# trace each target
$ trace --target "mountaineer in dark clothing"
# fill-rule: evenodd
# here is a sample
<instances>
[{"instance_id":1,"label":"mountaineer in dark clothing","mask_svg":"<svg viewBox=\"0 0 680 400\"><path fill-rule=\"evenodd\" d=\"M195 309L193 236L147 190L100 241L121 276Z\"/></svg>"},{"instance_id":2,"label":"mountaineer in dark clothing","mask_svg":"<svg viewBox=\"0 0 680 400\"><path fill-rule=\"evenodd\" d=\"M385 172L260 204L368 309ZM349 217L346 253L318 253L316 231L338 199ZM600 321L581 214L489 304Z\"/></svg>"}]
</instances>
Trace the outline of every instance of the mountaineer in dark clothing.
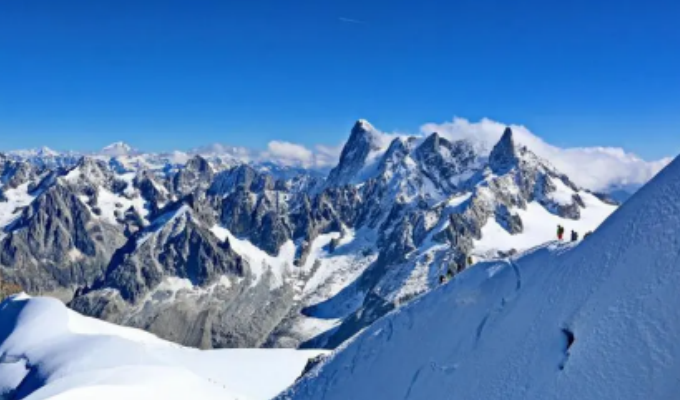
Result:
<instances>
[{"instance_id":1,"label":"mountaineer in dark clothing","mask_svg":"<svg viewBox=\"0 0 680 400\"><path fill-rule=\"evenodd\" d=\"M576 231L572 230L571 237L571 241L574 242L578 240L578 233Z\"/></svg>"}]
</instances>

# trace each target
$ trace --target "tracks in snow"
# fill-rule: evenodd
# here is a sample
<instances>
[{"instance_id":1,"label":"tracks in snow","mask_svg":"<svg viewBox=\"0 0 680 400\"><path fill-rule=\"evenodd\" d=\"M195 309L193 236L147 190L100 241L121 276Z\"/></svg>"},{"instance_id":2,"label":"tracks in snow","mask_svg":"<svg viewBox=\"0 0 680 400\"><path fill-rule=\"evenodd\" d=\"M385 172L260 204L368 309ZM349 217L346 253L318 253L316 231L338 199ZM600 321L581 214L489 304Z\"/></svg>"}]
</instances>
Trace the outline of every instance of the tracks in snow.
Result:
<instances>
[{"instance_id":1,"label":"tracks in snow","mask_svg":"<svg viewBox=\"0 0 680 400\"><path fill-rule=\"evenodd\" d=\"M515 289L509 298L503 297L501 301L501 304L495 307L486 314L477 326L475 338L475 347L478 344L490 319L502 311L508 303L512 302L522 287L522 275L519 267L513 260L506 260L512 269L516 279Z\"/></svg>"}]
</instances>

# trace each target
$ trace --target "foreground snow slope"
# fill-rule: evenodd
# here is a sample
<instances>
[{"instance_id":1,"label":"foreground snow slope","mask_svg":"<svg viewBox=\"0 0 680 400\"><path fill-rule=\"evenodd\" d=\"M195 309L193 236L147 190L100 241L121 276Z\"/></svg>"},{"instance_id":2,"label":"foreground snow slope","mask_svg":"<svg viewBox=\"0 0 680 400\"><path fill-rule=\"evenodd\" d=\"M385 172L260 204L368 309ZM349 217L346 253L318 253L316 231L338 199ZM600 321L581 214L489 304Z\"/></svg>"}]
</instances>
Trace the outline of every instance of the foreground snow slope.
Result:
<instances>
[{"instance_id":1,"label":"foreground snow slope","mask_svg":"<svg viewBox=\"0 0 680 400\"><path fill-rule=\"evenodd\" d=\"M680 390L680 306L680 200L680 161L676 160L607 220L596 232L577 246L550 244L509 262L479 264L461 274L453 281L379 321L342 349L328 362L284 395L280 399L421 399L425 400L440 399L676 399Z\"/></svg>"},{"instance_id":2,"label":"foreground snow slope","mask_svg":"<svg viewBox=\"0 0 680 400\"><path fill-rule=\"evenodd\" d=\"M318 351L272 350L223 350L201 351L172 344L140 330L125 328L82 316L66 308L62 303L52 299L15 296L0 304L0 398L43 399L197 399L246 400L269 399L291 384L300 374L309 358L319 355Z\"/></svg>"}]
</instances>

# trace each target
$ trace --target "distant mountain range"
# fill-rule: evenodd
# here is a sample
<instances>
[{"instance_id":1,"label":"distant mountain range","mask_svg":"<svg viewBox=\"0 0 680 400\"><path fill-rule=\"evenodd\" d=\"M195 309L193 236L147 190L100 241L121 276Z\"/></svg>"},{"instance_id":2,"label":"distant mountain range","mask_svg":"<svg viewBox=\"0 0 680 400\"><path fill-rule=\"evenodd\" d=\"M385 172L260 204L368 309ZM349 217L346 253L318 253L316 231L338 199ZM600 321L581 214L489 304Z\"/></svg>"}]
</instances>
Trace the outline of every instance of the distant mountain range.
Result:
<instances>
[{"instance_id":1,"label":"distant mountain range","mask_svg":"<svg viewBox=\"0 0 680 400\"><path fill-rule=\"evenodd\" d=\"M558 223L582 235L596 228L618 205L605 195L585 190L526 146L518 144L509 128L489 151L468 140L450 140L440 135L387 137L363 119L355 124L334 168L328 170L286 163L237 148L213 147L190 152L144 153L118 142L94 154L60 153L46 149L0 154L0 273L5 281L22 285L29 293L54 295L82 313L117 323L145 329L172 341L198 347L335 347L385 313L436 286L448 269L458 273L472 262L503 257L555 238Z\"/></svg>"}]
</instances>

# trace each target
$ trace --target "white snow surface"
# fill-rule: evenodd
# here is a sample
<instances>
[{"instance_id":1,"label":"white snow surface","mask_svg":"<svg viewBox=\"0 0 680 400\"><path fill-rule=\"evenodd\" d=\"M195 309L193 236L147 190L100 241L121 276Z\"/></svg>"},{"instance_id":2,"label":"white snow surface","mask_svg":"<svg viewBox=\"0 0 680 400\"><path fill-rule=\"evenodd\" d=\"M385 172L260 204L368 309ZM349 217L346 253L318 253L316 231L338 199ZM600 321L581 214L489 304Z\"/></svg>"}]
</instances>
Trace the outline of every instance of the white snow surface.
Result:
<instances>
[{"instance_id":1,"label":"white snow surface","mask_svg":"<svg viewBox=\"0 0 680 400\"><path fill-rule=\"evenodd\" d=\"M29 205L36 197L28 193L28 189L29 183L25 183L13 189L9 189L4 193L8 201L0 202L0 227L3 227L9 224L19 217L21 212L21 208Z\"/></svg>"},{"instance_id":2,"label":"white snow surface","mask_svg":"<svg viewBox=\"0 0 680 400\"><path fill-rule=\"evenodd\" d=\"M238 238L227 229L218 225L216 225L211 228L212 233L219 239L223 241L227 240L234 251L247 260L254 277L253 286L264 276L267 271L271 271L272 280L270 282L271 289L283 286L284 281L284 276L290 272L294 263L296 250L294 242L290 240L283 244L279 250L279 254L275 257L268 254L247 240Z\"/></svg>"},{"instance_id":3,"label":"white snow surface","mask_svg":"<svg viewBox=\"0 0 680 400\"><path fill-rule=\"evenodd\" d=\"M80 315L68 309L58 300L17 295L6 300L0 305L0 398L14 390L15 397L28 400L49 399L55 400L106 399L161 399L165 400L182 399L260 400L270 399L293 382L300 374L308 359L325 352L313 350L306 351L250 349L202 351L183 347L162 340L151 334L135 329L121 327Z\"/></svg>"},{"instance_id":4,"label":"white snow surface","mask_svg":"<svg viewBox=\"0 0 680 400\"><path fill-rule=\"evenodd\" d=\"M519 234L511 234L506 230L494 219L490 219L482 229L482 238L474 243L476 253L483 254L487 252L496 250L507 251L511 249L523 251L555 239L557 232L557 225L560 224L565 227L564 240L568 240L573 229L582 237L589 231L593 231L617 209L617 207L604 203L592 194L585 192L578 192L586 207L580 210L581 214L580 219L574 220L563 218L551 213L542 206L536 202L528 203L526 209L516 208L512 210L521 217L523 224L523 231ZM573 192L569 189L569 199Z\"/></svg>"},{"instance_id":5,"label":"white snow surface","mask_svg":"<svg viewBox=\"0 0 680 400\"><path fill-rule=\"evenodd\" d=\"M479 263L458 275L455 279L381 319L342 347L327 362L278 399L319 400L407 399L414 400L465 399L549 400L556 399L673 399L680 393L680 344L677 333L680 329L680 281L678 228L680 224L680 160L676 160L620 208L589 237L577 244L549 243L512 260Z\"/></svg>"},{"instance_id":6,"label":"white snow surface","mask_svg":"<svg viewBox=\"0 0 680 400\"><path fill-rule=\"evenodd\" d=\"M111 144L103 148L99 152L98 154L112 157L125 156L130 154L135 151L131 146L124 142L120 141Z\"/></svg>"},{"instance_id":7,"label":"white snow surface","mask_svg":"<svg viewBox=\"0 0 680 400\"><path fill-rule=\"evenodd\" d=\"M556 203L565 206L567 206L573 203L573 190L568 187L559 179L549 179L555 186L555 191L547 195Z\"/></svg>"},{"instance_id":8,"label":"white snow surface","mask_svg":"<svg viewBox=\"0 0 680 400\"><path fill-rule=\"evenodd\" d=\"M118 219L116 216L116 211L122 214L132 206L142 218L146 217L148 215L148 211L145 207L145 200L140 196L136 196L131 200L123 196L116 195L103 187L99 187L98 190L97 204L101 211L101 218L107 222L114 225L118 224Z\"/></svg>"}]
</instances>

